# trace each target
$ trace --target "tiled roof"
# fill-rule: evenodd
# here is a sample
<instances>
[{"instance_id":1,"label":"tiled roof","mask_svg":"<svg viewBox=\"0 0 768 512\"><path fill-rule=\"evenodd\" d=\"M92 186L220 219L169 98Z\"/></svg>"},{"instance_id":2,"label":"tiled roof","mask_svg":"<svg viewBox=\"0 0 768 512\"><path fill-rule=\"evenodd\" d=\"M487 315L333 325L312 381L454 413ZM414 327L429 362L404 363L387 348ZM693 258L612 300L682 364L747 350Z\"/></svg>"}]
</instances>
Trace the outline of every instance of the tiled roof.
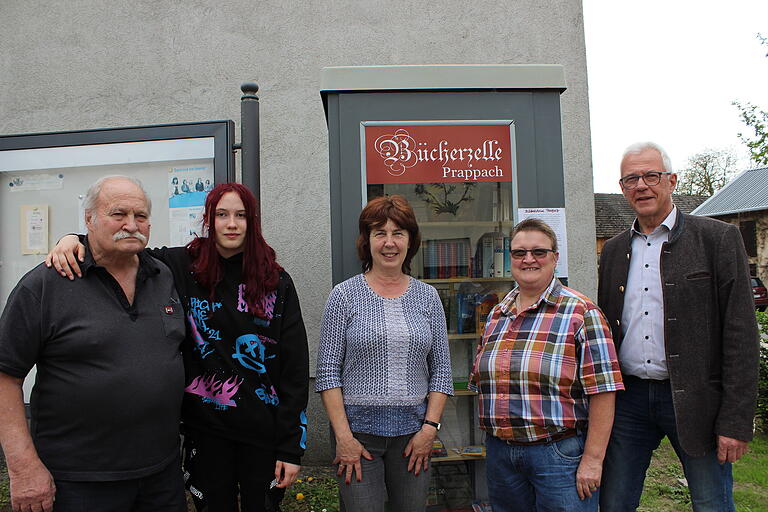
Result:
<instances>
[{"instance_id":1,"label":"tiled roof","mask_svg":"<svg viewBox=\"0 0 768 512\"><path fill-rule=\"evenodd\" d=\"M596 233L597 238L610 238L629 228L635 217L635 213L631 208L622 194L594 193L595 209ZM689 213L704 202L707 196L673 195L673 201L682 212Z\"/></svg>"},{"instance_id":2,"label":"tiled roof","mask_svg":"<svg viewBox=\"0 0 768 512\"><path fill-rule=\"evenodd\" d=\"M768 166L744 171L732 180L724 187L716 193L694 211L694 215L715 216L768 209Z\"/></svg>"}]
</instances>

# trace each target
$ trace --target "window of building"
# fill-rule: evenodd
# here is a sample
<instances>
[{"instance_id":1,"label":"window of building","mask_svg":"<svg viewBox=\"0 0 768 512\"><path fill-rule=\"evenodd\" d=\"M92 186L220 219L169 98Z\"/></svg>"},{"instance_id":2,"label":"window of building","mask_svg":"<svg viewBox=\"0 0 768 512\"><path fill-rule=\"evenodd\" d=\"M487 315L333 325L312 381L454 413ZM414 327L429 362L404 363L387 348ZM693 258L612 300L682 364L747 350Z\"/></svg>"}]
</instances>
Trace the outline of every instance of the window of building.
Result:
<instances>
[{"instance_id":1,"label":"window of building","mask_svg":"<svg viewBox=\"0 0 768 512\"><path fill-rule=\"evenodd\" d=\"M757 256L756 227L756 221L742 221L740 224L740 230L748 256L753 257Z\"/></svg>"}]
</instances>

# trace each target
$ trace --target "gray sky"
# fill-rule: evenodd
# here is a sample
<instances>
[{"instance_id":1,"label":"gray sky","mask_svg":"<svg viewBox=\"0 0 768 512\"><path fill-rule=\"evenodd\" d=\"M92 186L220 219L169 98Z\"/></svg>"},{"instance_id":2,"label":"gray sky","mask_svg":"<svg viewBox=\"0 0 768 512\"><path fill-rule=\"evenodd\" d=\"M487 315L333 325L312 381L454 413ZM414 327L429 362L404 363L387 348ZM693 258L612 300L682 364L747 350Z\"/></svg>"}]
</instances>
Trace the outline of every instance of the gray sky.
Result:
<instances>
[{"instance_id":1,"label":"gray sky","mask_svg":"<svg viewBox=\"0 0 768 512\"><path fill-rule=\"evenodd\" d=\"M622 0L583 0L589 83L594 187L595 192L618 192L619 161L624 148L633 142L651 140L663 146L670 155L674 170L685 168L689 156L708 148L733 148L740 159L740 169L749 167L748 153L736 135L740 131L746 131L731 100L748 100L768 111L768 47L761 45L755 36L758 32L768 38L768 0L732 0L727 2L706 0L645 0L641 2Z\"/></svg>"}]
</instances>

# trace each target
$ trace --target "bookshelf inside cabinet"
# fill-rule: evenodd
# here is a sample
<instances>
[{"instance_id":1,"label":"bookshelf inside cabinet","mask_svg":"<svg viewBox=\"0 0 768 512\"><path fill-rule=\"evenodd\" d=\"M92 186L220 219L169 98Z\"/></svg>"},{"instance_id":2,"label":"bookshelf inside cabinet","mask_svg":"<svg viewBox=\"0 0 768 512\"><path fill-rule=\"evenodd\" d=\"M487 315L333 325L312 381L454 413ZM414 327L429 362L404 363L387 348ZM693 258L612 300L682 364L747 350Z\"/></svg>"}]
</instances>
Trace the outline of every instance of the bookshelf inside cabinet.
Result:
<instances>
[{"instance_id":1,"label":"bookshelf inside cabinet","mask_svg":"<svg viewBox=\"0 0 768 512\"><path fill-rule=\"evenodd\" d=\"M509 234L515 224L511 183L484 182L478 183L368 185L368 199L385 194L402 194L413 207L420 228L421 246L411 261L411 275L434 287L438 292L445 313L454 382L454 394L443 416L443 424L439 437L441 444L433 451L432 462L448 470L452 464L464 467L476 497L488 496L484 486L485 463L484 437L477 424L475 393L467 390L467 382L477 344L481 339L487 316L491 310L513 287L509 249Z\"/></svg>"}]
</instances>

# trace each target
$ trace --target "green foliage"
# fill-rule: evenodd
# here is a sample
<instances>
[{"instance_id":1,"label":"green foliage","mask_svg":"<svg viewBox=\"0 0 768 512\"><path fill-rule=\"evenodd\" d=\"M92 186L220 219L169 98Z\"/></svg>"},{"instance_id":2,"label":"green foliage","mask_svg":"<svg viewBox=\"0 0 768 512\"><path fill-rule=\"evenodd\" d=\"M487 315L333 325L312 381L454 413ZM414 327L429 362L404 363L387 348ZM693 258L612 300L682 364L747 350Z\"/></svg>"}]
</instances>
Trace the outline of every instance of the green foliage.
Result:
<instances>
[{"instance_id":1,"label":"green foliage","mask_svg":"<svg viewBox=\"0 0 768 512\"><path fill-rule=\"evenodd\" d=\"M736 106L739 111L740 116L743 123L754 132L754 137L749 137L739 132L738 137L746 144L750 151L752 160L759 165L768 165L768 112L760 109L755 105L750 102L743 102L735 101L731 103ZM768 46L768 38L762 36L758 33L757 36L763 46Z\"/></svg>"},{"instance_id":2,"label":"green foliage","mask_svg":"<svg viewBox=\"0 0 768 512\"><path fill-rule=\"evenodd\" d=\"M8 476L3 465L1 463L0 466L0 510L10 510L10 490Z\"/></svg>"},{"instance_id":3,"label":"green foliage","mask_svg":"<svg viewBox=\"0 0 768 512\"><path fill-rule=\"evenodd\" d=\"M760 353L758 390L758 397L756 415L757 422L763 431L768 431L768 313L762 312L756 312L757 320L761 336Z\"/></svg>"},{"instance_id":4,"label":"green foliage","mask_svg":"<svg viewBox=\"0 0 768 512\"><path fill-rule=\"evenodd\" d=\"M744 102L734 101L732 104L738 108L742 122L754 131L754 138L747 136L740 132L738 136L749 148L752 160L759 165L768 165L768 112L761 110L755 105L749 102Z\"/></svg>"}]
</instances>

